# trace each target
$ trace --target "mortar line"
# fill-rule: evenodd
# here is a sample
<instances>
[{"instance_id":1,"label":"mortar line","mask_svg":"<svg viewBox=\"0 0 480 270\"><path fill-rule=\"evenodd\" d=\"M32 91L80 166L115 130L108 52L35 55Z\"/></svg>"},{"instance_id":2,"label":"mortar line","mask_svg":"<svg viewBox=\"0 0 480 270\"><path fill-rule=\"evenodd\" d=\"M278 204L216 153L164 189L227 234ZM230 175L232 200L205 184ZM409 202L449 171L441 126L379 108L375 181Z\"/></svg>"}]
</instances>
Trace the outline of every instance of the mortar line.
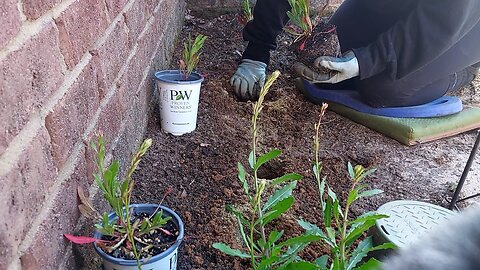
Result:
<instances>
[{"instance_id":1,"label":"mortar line","mask_svg":"<svg viewBox=\"0 0 480 270\"><path fill-rule=\"evenodd\" d=\"M138 42L137 42L131 51L124 65L118 74L106 96L102 101L93 118L90 125L87 128L82 136L83 140L74 145L73 150L59 174L56 180L48 192L49 195L53 194L53 198L44 202L40 211L34 220L30 229L25 236L18 249L17 254L21 257L28 249L31 245L37 233L42 222L47 218L54 201L59 192L61 186L72 174L81 151L84 146L83 142L93 130L98 122L101 113L116 92L116 85L125 72L137 50ZM83 65L82 70L92 57L88 52L83 56L88 58L88 62ZM5 152L0 158L0 168L2 168L2 162L5 156ZM132 4L135 0L131 0L128 4ZM47 113L52 109L48 110L43 110ZM74 69L77 69L78 63ZM51 196L46 196L46 198L50 198ZM18 134L15 139L19 138ZM8 150L11 148L9 144ZM82 63L84 60L82 56ZM0 170L0 177L2 172ZM21 132L24 132L24 128ZM77 74L76 79L79 74Z\"/></svg>"},{"instance_id":2,"label":"mortar line","mask_svg":"<svg viewBox=\"0 0 480 270\"><path fill-rule=\"evenodd\" d=\"M6 175L11 171L18 161L25 148L29 145L40 128L44 123L33 123L38 119L35 117L31 117L27 123L9 144L4 152L0 157L0 177ZM65 78L63 83L57 91L50 98L40 111L40 121L43 122L45 118L48 114L61 99L78 77L90 60L91 60L92 56L89 52L86 52L74 69L65 75ZM130 0L125 6L120 13L100 38L96 41L92 47L96 49L102 45L113 31L116 25L120 20L122 13L128 11L136 0ZM132 55L129 55L126 66L131 61ZM115 82L119 80L118 79L123 73L119 72ZM60 5L65 3L75 1L73 0L69 0L61 3ZM2 59L2 51L0 51L0 62ZM136 50L136 45L132 50L132 51Z\"/></svg>"},{"instance_id":3,"label":"mortar line","mask_svg":"<svg viewBox=\"0 0 480 270\"><path fill-rule=\"evenodd\" d=\"M40 110L34 113L19 133L13 139L9 144L4 152L0 157L0 176L3 176L9 173L17 163L24 150L28 147L40 128L44 126L44 122L45 118L73 84L88 63L92 57L89 53L86 53L80 62L73 70L67 73L61 86L50 98Z\"/></svg>"},{"instance_id":4,"label":"mortar line","mask_svg":"<svg viewBox=\"0 0 480 270\"><path fill-rule=\"evenodd\" d=\"M0 50L0 62L4 60L9 54L21 48L24 44L24 43L40 33L44 26L53 21L54 18L58 16L70 6L70 5L77 0L65 0L60 3L54 7L38 18L32 21L27 20L23 21L19 31L15 37L9 41L5 47ZM18 1L17 6L22 5Z\"/></svg>"}]
</instances>

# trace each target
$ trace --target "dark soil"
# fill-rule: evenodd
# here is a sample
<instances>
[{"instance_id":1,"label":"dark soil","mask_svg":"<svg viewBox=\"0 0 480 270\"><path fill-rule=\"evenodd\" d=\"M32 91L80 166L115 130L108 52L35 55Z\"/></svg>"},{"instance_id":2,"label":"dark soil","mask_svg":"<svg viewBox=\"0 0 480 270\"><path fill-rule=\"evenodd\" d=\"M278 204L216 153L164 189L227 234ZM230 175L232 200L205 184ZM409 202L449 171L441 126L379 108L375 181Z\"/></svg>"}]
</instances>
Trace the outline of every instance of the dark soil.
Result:
<instances>
[{"instance_id":1,"label":"dark soil","mask_svg":"<svg viewBox=\"0 0 480 270\"><path fill-rule=\"evenodd\" d=\"M340 47L334 25L329 24L326 20L321 20L314 28L311 35L306 38L299 40L292 44L292 50L296 56L298 61L303 63L314 71L321 73L328 73L329 70L322 68L317 68L314 64L315 59L321 56L336 56L340 55Z\"/></svg>"},{"instance_id":2,"label":"dark soil","mask_svg":"<svg viewBox=\"0 0 480 270\"><path fill-rule=\"evenodd\" d=\"M198 127L193 133L177 137L161 132L157 109L150 119L146 136L152 138L154 142L135 175L137 185L134 191L134 201L145 203L158 203L167 188L173 187L175 191L166 198L163 204L177 212L185 222L185 238L182 244L178 264L179 270L196 269L248 269L248 261L226 256L210 246L216 242L224 242L235 248L241 249L235 218L225 211L225 206L230 203L242 208L246 201L237 179L237 161L247 165L250 137L251 102L238 102L229 83L244 50L240 27L234 15L224 15L209 19L187 15L180 42L190 33L194 37L198 32L208 36L198 70L207 77L203 84L198 115ZM352 209L352 216L376 209L385 202L401 199L419 200L446 206L445 197L451 193L446 183L458 180L474 139L474 133L467 133L432 143L407 147L327 110L322 126L320 158L323 165L323 173L332 189L343 199L350 185L347 179L346 162L379 169L365 181L370 187L385 190L383 194L354 203ZM284 152L278 160L271 164L265 175L273 176L288 172L300 173L305 177L298 184L294 194L296 201L291 210L275 224L284 229L286 237L300 234L301 230L295 220L302 219L318 224L321 220L317 189L312 170L314 125L318 118L319 106L308 102L294 86L295 75L289 68L297 58L290 50L291 39L282 34L279 38L279 47L272 55L269 71L280 70L282 74L267 96L259 123L260 127L259 152L264 153L276 147ZM320 243L312 246L301 255L304 259L311 260L321 256L325 249ZM178 60L182 46L178 43L174 58Z\"/></svg>"},{"instance_id":3,"label":"dark soil","mask_svg":"<svg viewBox=\"0 0 480 270\"><path fill-rule=\"evenodd\" d=\"M143 235L136 236L141 240L136 242L136 251L144 251L140 253L140 259L145 259L154 256L163 252L175 243L179 233L177 225L170 219L161 229L155 229ZM136 260L136 259L132 250L132 244L126 239L121 246L110 252L108 250L108 245L101 243L96 243L106 253L114 257L129 260ZM145 218L149 218L151 220L148 215L144 213L134 214L132 220L133 225L137 220L141 223ZM102 239L109 241L114 241L113 245L117 244L120 239L108 236L103 236ZM145 249L145 247L152 245L150 249Z\"/></svg>"}]
</instances>

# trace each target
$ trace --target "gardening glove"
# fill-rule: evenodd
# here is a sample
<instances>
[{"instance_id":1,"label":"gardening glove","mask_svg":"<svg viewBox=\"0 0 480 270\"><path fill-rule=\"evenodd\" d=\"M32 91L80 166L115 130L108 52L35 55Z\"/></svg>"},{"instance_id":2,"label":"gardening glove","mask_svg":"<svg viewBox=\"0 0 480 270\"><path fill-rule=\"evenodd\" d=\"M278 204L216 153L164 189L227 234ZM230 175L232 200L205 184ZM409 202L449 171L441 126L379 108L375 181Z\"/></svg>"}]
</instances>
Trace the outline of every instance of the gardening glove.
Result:
<instances>
[{"instance_id":1,"label":"gardening glove","mask_svg":"<svg viewBox=\"0 0 480 270\"><path fill-rule=\"evenodd\" d=\"M319 57L314 61L314 65L318 68L325 68L331 71L328 74L320 73L314 71L307 67L301 63L296 63L294 67L295 71L300 75L309 81L316 83L338 83L351 78L355 77L359 75L359 68L358 61L353 51L348 51L340 57L323 56Z\"/></svg>"},{"instance_id":2,"label":"gardening glove","mask_svg":"<svg viewBox=\"0 0 480 270\"><path fill-rule=\"evenodd\" d=\"M260 88L264 86L266 75L266 64L262 62L248 59L243 59L241 63L238 67L235 73L230 80L230 84L234 87L234 91L237 97L243 100L257 100L259 96Z\"/></svg>"}]
</instances>

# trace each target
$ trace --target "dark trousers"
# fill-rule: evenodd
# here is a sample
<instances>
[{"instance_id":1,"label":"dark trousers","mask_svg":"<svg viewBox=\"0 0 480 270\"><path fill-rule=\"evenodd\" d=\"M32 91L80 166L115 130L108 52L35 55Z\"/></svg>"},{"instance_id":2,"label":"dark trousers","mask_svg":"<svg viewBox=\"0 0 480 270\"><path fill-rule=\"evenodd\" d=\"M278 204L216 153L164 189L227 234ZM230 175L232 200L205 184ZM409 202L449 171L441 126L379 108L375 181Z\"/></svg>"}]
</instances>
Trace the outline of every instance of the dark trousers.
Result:
<instances>
[{"instance_id":1,"label":"dark trousers","mask_svg":"<svg viewBox=\"0 0 480 270\"><path fill-rule=\"evenodd\" d=\"M423 104L434 100L444 95L447 91L455 89L463 85L468 78L465 69L470 66L480 61L480 24L477 24L473 29L452 47L431 62L406 76L400 79L393 79L389 76L387 71L363 80L355 79L343 83L344 86L354 82L354 87L359 91L365 102L376 107L386 107L409 106ZM402 0L405 4L403 9L392 10L387 7L373 10L366 7L361 0L346 0L340 7L331 19L331 23L336 25L341 48L343 52L356 48L365 46L375 41L379 34L383 33L399 20L408 15L417 0Z\"/></svg>"}]
</instances>

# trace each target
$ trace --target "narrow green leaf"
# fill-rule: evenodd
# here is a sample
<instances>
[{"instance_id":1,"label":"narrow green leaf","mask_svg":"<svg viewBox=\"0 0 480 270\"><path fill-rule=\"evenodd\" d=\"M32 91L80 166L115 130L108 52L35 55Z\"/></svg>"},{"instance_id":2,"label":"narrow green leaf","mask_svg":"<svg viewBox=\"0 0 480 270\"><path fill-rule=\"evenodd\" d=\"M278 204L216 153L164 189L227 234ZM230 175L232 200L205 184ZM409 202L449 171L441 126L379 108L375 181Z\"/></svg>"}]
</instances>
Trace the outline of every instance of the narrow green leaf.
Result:
<instances>
[{"instance_id":1,"label":"narrow green leaf","mask_svg":"<svg viewBox=\"0 0 480 270\"><path fill-rule=\"evenodd\" d=\"M323 220L325 227L330 227L332 222L332 200L329 198L326 199L326 204L324 209L323 218L324 216Z\"/></svg>"},{"instance_id":2,"label":"narrow green leaf","mask_svg":"<svg viewBox=\"0 0 480 270\"><path fill-rule=\"evenodd\" d=\"M360 177L358 177L357 181L359 182L363 180L368 176L375 172L376 170L376 168L371 168L373 169L370 169L362 174Z\"/></svg>"},{"instance_id":3,"label":"narrow green leaf","mask_svg":"<svg viewBox=\"0 0 480 270\"><path fill-rule=\"evenodd\" d=\"M247 196L249 196L249 188L248 183L246 180L246 172L244 167L239 161L238 164L238 178L240 181L243 187L244 191Z\"/></svg>"},{"instance_id":4,"label":"narrow green leaf","mask_svg":"<svg viewBox=\"0 0 480 270\"><path fill-rule=\"evenodd\" d=\"M270 270L272 264L278 261L279 257L275 256L272 256L268 258L264 257L262 259L259 263L257 267L254 269L263 270Z\"/></svg>"},{"instance_id":5,"label":"narrow green leaf","mask_svg":"<svg viewBox=\"0 0 480 270\"><path fill-rule=\"evenodd\" d=\"M305 230L307 234L312 234L320 236L322 240L326 242L329 245L333 247L336 244L332 242L317 225L310 223L306 221L301 220L297 220L298 224Z\"/></svg>"},{"instance_id":6,"label":"narrow green leaf","mask_svg":"<svg viewBox=\"0 0 480 270\"><path fill-rule=\"evenodd\" d=\"M264 226L268 223L277 218L287 211L293 204L294 200L294 198L290 196L278 202L274 205L271 207L271 211L267 212L261 221Z\"/></svg>"},{"instance_id":7,"label":"narrow green leaf","mask_svg":"<svg viewBox=\"0 0 480 270\"><path fill-rule=\"evenodd\" d=\"M358 196L359 199L362 198L368 197L383 193L383 191L378 189L371 189L373 190L368 190L360 193Z\"/></svg>"},{"instance_id":8,"label":"narrow green leaf","mask_svg":"<svg viewBox=\"0 0 480 270\"><path fill-rule=\"evenodd\" d=\"M318 270L318 266L314 264L308 262L302 261L298 261L300 262L293 262L288 264L285 268L285 270Z\"/></svg>"},{"instance_id":9,"label":"narrow green leaf","mask_svg":"<svg viewBox=\"0 0 480 270\"><path fill-rule=\"evenodd\" d=\"M351 179L354 179L355 177L355 173L352 165L349 161L347 165L349 175Z\"/></svg>"},{"instance_id":10,"label":"narrow green leaf","mask_svg":"<svg viewBox=\"0 0 480 270\"><path fill-rule=\"evenodd\" d=\"M315 260L315 264L322 269L327 269L328 267L327 268L328 259L328 255L322 255L322 256L318 258Z\"/></svg>"},{"instance_id":11,"label":"narrow green leaf","mask_svg":"<svg viewBox=\"0 0 480 270\"><path fill-rule=\"evenodd\" d=\"M370 248L372 248L373 244L372 238L373 237L369 236L359 243L352 253L348 262L346 266L346 270L350 270L354 268L368 253Z\"/></svg>"},{"instance_id":12,"label":"narrow green leaf","mask_svg":"<svg viewBox=\"0 0 480 270\"><path fill-rule=\"evenodd\" d=\"M253 151L251 151L249 155L248 161L249 161L250 168L253 169L256 162L255 163L256 157L254 155Z\"/></svg>"},{"instance_id":13,"label":"narrow green leaf","mask_svg":"<svg viewBox=\"0 0 480 270\"><path fill-rule=\"evenodd\" d=\"M325 230L326 228L327 235L329 238L331 242L335 242L336 238L336 230L334 228L330 227L326 227Z\"/></svg>"},{"instance_id":14,"label":"narrow green leaf","mask_svg":"<svg viewBox=\"0 0 480 270\"><path fill-rule=\"evenodd\" d=\"M308 234L306 235L302 235L295 237L289 239L279 244L278 246L283 247L287 246L291 246L300 244L309 243L317 241L321 239L321 237L317 235Z\"/></svg>"},{"instance_id":15,"label":"narrow green leaf","mask_svg":"<svg viewBox=\"0 0 480 270\"><path fill-rule=\"evenodd\" d=\"M389 249L395 249L398 247L394 244L389 242L387 243L386 243L373 247L369 249L369 253L371 251L375 251Z\"/></svg>"},{"instance_id":16,"label":"narrow green leaf","mask_svg":"<svg viewBox=\"0 0 480 270\"><path fill-rule=\"evenodd\" d=\"M223 243L215 243L211 246L214 248L219 250L228 255L243 258L250 258L250 255L242 252L242 251L235 249L233 249L229 246Z\"/></svg>"},{"instance_id":17,"label":"narrow green leaf","mask_svg":"<svg viewBox=\"0 0 480 270\"><path fill-rule=\"evenodd\" d=\"M268 242L272 244L276 243L282 236L284 232L283 229L282 231L278 232L280 231L272 231L269 236L268 238Z\"/></svg>"},{"instance_id":18,"label":"narrow green leaf","mask_svg":"<svg viewBox=\"0 0 480 270\"><path fill-rule=\"evenodd\" d=\"M271 185L276 185L281 184L288 181L297 181L302 179L302 175L294 173L288 173L290 174L286 174L280 177L276 178L272 180Z\"/></svg>"},{"instance_id":19,"label":"narrow green leaf","mask_svg":"<svg viewBox=\"0 0 480 270\"><path fill-rule=\"evenodd\" d=\"M376 222L375 220L368 220L361 224L360 224L354 229L348 233L347 234L345 238L345 242L348 246L349 245L360 235L367 231L370 227L374 226Z\"/></svg>"},{"instance_id":20,"label":"narrow green leaf","mask_svg":"<svg viewBox=\"0 0 480 270\"><path fill-rule=\"evenodd\" d=\"M370 260L360 266L360 267L354 269L357 270L375 270L380 269L380 268L382 264L381 262L373 258L370 259Z\"/></svg>"},{"instance_id":21,"label":"narrow green leaf","mask_svg":"<svg viewBox=\"0 0 480 270\"><path fill-rule=\"evenodd\" d=\"M267 212L269 209L271 207L279 201L283 200L287 197L291 196L293 190L296 186L297 181L295 181L286 185L272 194L267 201L264 206L262 210L263 212Z\"/></svg>"},{"instance_id":22,"label":"narrow green leaf","mask_svg":"<svg viewBox=\"0 0 480 270\"><path fill-rule=\"evenodd\" d=\"M356 188L352 190L349 193L347 201L347 205L350 206L354 201L358 199L358 189Z\"/></svg>"},{"instance_id":23,"label":"narrow green leaf","mask_svg":"<svg viewBox=\"0 0 480 270\"><path fill-rule=\"evenodd\" d=\"M383 214L377 214L376 212L372 211L373 212L368 212L360 216L354 220L350 221L349 224L353 224L364 223L365 221L372 220L377 220L385 218L387 218L390 216Z\"/></svg>"},{"instance_id":24,"label":"narrow green leaf","mask_svg":"<svg viewBox=\"0 0 480 270\"><path fill-rule=\"evenodd\" d=\"M274 149L262 155L257 159L257 161L254 165L253 169L256 170L269 161L277 157L281 154L281 151L277 149Z\"/></svg>"}]
</instances>

